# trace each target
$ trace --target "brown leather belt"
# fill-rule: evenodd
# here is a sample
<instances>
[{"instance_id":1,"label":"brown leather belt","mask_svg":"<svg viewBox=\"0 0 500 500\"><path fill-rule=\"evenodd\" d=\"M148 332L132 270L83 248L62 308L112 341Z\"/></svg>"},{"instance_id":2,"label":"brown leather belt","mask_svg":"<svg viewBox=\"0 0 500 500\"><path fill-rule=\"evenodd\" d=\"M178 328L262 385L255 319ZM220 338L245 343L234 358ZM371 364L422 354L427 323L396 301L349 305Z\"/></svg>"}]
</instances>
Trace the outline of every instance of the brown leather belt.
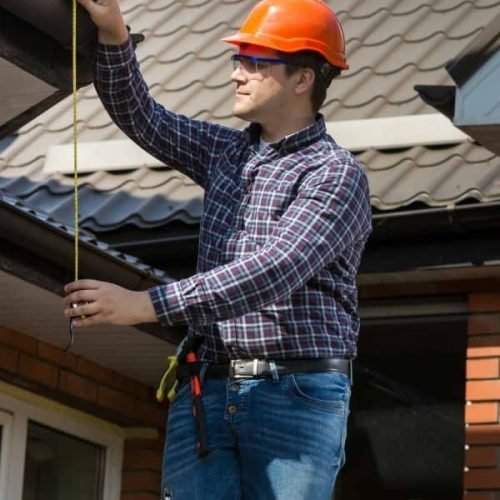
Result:
<instances>
[{"instance_id":1,"label":"brown leather belt","mask_svg":"<svg viewBox=\"0 0 500 500\"><path fill-rule=\"evenodd\" d=\"M200 374L204 365L206 366L204 373L204 377L226 377L238 379L273 377L273 373L278 375L284 375L294 373L327 372L331 371L343 373L352 378L352 361L340 358L324 358L322 359L307 359L279 360L271 361L256 359L239 359L231 360L227 363L201 363L203 362L180 364L177 369L177 378L181 379Z\"/></svg>"}]
</instances>

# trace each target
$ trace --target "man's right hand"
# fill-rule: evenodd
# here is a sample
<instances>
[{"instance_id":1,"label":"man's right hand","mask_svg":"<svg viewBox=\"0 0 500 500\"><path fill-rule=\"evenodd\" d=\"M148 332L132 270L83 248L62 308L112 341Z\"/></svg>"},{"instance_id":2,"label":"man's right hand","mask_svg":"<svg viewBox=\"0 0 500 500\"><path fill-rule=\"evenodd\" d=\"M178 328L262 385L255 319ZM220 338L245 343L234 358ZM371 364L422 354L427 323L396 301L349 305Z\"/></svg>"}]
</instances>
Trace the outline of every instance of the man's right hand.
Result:
<instances>
[{"instance_id":1,"label":"man's right hand","mask_svg":"<svg viewBox=\"0 0 500 500\"><path fill-rule=\"evenodd\" d=\"M103 44L116 45L120 45L126 42L129 35L121 12L118 4L118 0L77 0L80 5L88 11L93 21L98 28L98 41Z\"/></svg>"}]
</instances>

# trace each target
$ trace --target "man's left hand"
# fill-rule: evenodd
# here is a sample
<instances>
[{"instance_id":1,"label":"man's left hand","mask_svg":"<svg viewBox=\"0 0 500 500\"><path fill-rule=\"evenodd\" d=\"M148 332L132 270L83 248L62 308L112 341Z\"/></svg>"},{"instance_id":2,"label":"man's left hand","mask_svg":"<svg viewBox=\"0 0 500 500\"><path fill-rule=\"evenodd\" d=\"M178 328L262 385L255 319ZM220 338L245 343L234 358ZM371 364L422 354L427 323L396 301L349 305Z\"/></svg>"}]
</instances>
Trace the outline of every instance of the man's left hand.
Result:
<instances>
[{"instance_id":1,"label":"man's left hand","mask_svg":"<svg viewBox=\"0 0 500 500\"><path fill-rule=\"evenodd\" d=\"M93 280L84 279L67 284L64 289L67 295L64 299L65 309L64 313L67 318L72 320L75 327L84 327L102 324L123 325L131 325L148 322L156 322L157 318L148 291L132 291L111 283Z\"/></svg>"}]
</instances>

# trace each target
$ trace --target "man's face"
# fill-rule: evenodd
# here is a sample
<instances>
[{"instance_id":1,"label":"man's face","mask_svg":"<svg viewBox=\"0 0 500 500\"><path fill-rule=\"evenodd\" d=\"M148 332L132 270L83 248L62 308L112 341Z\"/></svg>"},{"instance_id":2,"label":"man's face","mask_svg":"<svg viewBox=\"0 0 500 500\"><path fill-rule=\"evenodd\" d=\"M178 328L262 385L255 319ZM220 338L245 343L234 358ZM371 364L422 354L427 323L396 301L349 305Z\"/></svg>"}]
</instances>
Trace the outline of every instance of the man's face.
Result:
<instances>
[{"instance_id":1,"label":"man's face","mask_svg":"<svg viewBox=\"0 0 500 500\"><path fill-rule=\"evenodd\" d=\"M231 80L236 83L236 90L233 111L234 115L245 120L255 122L264 125L275 120L282 114L293 99L294 95L291 80L286 74L284 64L260 64L256 65L250 60L246 61L243 56L241 62L232 73ZM278 52L272 49L251 45L240 46L239 55L267 59L280 59Z\"/></svg>"}]
</instances>

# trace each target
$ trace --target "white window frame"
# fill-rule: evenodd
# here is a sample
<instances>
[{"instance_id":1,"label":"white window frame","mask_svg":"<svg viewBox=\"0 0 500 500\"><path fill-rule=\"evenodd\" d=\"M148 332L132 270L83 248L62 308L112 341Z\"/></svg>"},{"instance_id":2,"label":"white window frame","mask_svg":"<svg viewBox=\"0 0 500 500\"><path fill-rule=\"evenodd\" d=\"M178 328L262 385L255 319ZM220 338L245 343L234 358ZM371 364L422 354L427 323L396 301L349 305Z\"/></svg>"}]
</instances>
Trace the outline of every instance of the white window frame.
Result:
<instances>
[{"instance_id":1,"label":"white window frame","mask_svg":"<svg viewBox=\"0 0 500 500\"><path fill-rule=\"evenodd\" d=\"M29 421L41 424L53 429L93 443L105 449L105 456L103 490L103 500L119 500L121 487L121 474L125 433L121 428L92 416L46 399L15 388L11 392L21 394L21 398L2 392L6 385L1 383L0 392L0 423L3 428L0 456L0 499L22 500L22 495L28 426Z\"/></svg>"}]
</instances>

